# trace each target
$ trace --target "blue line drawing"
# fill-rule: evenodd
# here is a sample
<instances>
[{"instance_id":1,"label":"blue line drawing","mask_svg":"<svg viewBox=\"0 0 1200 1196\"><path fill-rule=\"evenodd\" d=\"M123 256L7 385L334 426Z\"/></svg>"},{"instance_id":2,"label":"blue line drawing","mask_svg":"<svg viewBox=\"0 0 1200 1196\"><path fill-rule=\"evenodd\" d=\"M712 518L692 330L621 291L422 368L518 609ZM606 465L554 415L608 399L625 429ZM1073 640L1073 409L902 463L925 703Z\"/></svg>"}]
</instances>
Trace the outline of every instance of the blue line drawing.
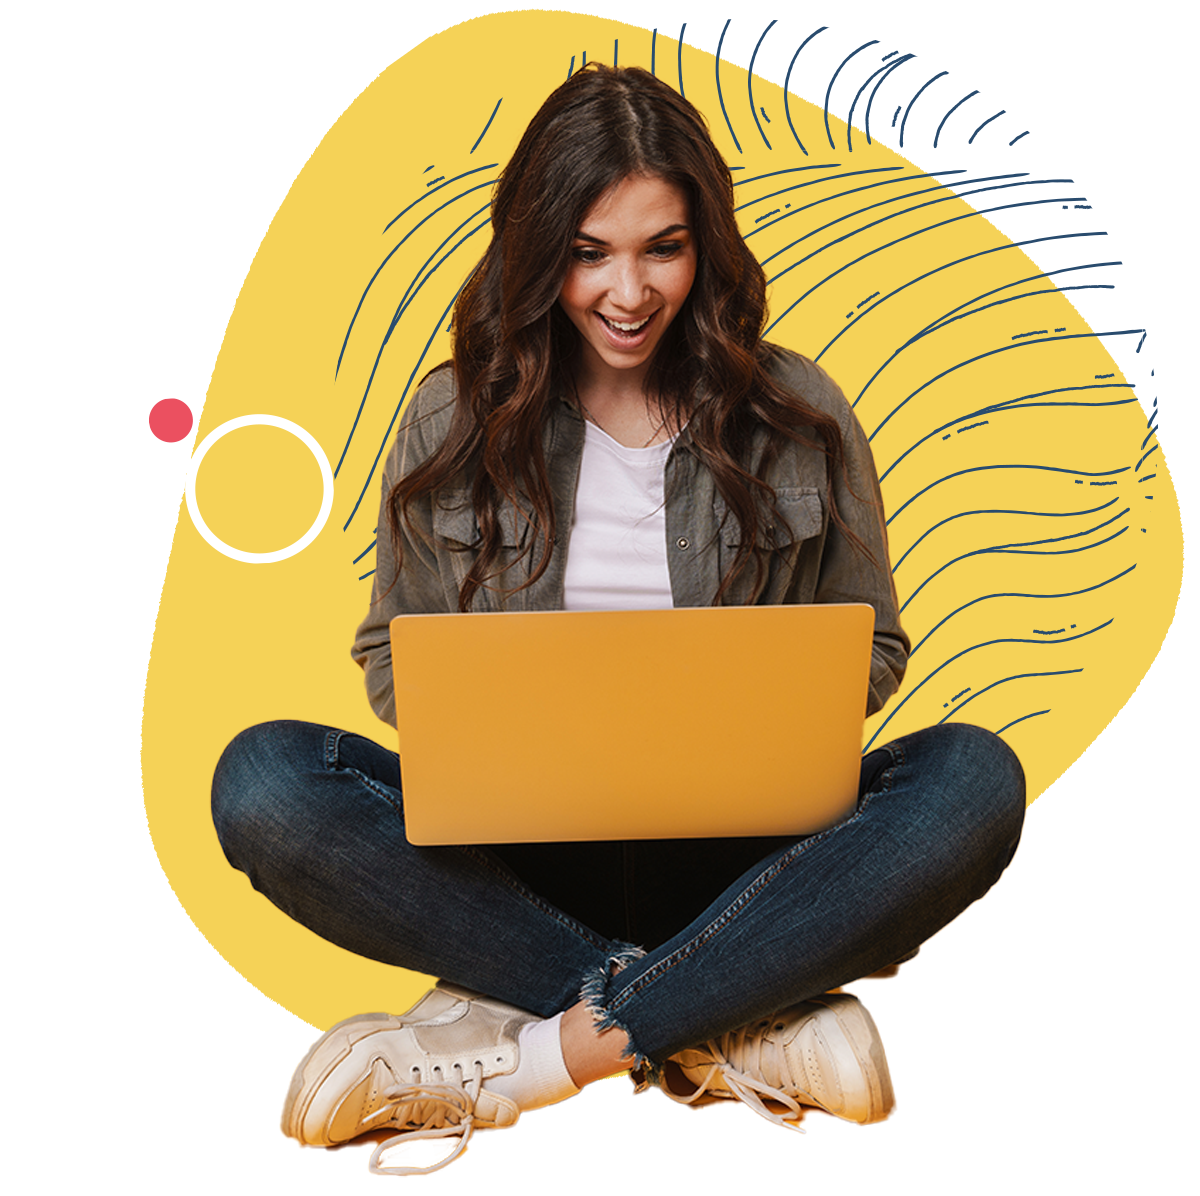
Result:
<instances>
[{"instance_id":1,"label":"blue line drawing","mask_svg":"<svg viewBox=\"0 0 1200 1196\"><path fill-rule=\"evenodd\" d=\"M869 46L879 44L877 39L863 44L846 56L834 71L830 79L826 90L823 111L824 125L828 142L831 149L837 149L829 125L829 107L832 90L841 71L851 59Z\"/></svg>"},{"instance_id":2,"label":"blue line drawing","mask_svg":"<svg viewBox=\"0 0 1200 1196\"><path fill-rule=\"evenodd\" d=\"M978 89L971 92L956 103L945 115L939 124L934 137L933 147L937 149L939 140L942 130L950 116L964 103L978 94Z\"/></svg>"},{"instance_id":3,"label":"blue line drawing","mask_svg":"<svg viewBox=\"0 0 1200 1196\"><path fill-rule=\"evenodd\" d=\"M482 131L468 153L473 154L485 135L488 131L494 119L503 100L502 96L497 102Z\"/></svg>"},{"instance_id":4,"label":"blue line drawing","mask_svg":"<svg viewBox=\"0 0 1200 1196\"><path fill-rule=\"evenodd\" d=\"M686 21L681 27L677 45L677 70L679 90L681 97L686 98L684 91L682 65L682 53L684 42L684 33L686 29Z\"/></svg>"},{"instance_id":5,"label":"blue line drawing","mask_svg":"<svg viewBox=\"0 0 1200 1196\"><path fill-rule=\"evenodd\" d=\"M1018 724L1028 719L1049 713L1052 711L1048 708L1027 714L1001 727L995 734L1000 735L1005 731Z\"/></svg>"},{"instance_id":6,"label":"blue line drawing","mask_svg":"<svg viewBox=\"0 0 1200 1196\"><path fill-rule=\"evenodd\" d=\"M797 49L790 62L785 78L784 91L785 113L790 130L797 145L805 156L808 156L808 151L803 144L795 130L790 111L789 99L790 89L790 80L793 68L800 53L814 37L823 32L829 27L822 26L808 36Z\"/></svg>"},{"instance_id":7,"label":"blue line drawing","mask_svg":"<svg viewBox=\"0 0 1200 1196\"><path fill-rule=\"evenodd\" d=\"M914 105L927 88L939 79L948 75L948 71L942 71L929 79L916 93L909 102L901 122L899 142L900 149L904 147L904 133L908 118Z\"/></svg>"},{"instance_id":8,"label":"blue line drawing","mask_svg":"<svg viewBox=\"0 0 1200 1196\"><path fill-rule=\"evenodd\" d=\"M728 115L724 100L720 79L720 56L726 32L731 21L727 19L721 33L715 58L714 68L717 92L722 114L739 154L744 153Z\"/></svg>"},{"instance_id":9,"label":"blue line drawing","mask_svg":"<svg viewBox=\"0 0 1200 1196\"><path fill-rule=\"evenodd\" d=\"M981 130L994 120L1005 114L1005 110L1001 110L988 118L977 127L968 140L968 145L972 144L975 138Z\"/></svg>"},{"instance_id":10,"label":"blue line drawing","mask_svg":"<svg viewBox=\"0 0 1200 1196\"><path fill-rule=\"evenodd\" d=\"M919 690L940 671L961 657L978 649L1001 644L1036 644L1043 647L1071 642L1099 632L1112 624L1112 619L1077 635L1058 640L1030 640L1018 638L1001 638L976 644L955 654L927 676L903 697L881 724L863 750L868 750L882 732L884 728ZM979 691L959 707L960 710L993 685ZM1064 672L1074 672L1083 670L1064 670Z\"/></svg>"},{"instance_id":11,"label":"blue line drawing","mask_svg":"<svg viewBox=\"0 0 1200 1196\"><path fill-rule=\"evenodd\" d=\"M751 57L747 78L749 104L761 137L768 150L772 148L759 120L756 111L753 94L754 64L763 41L770 30L777 22L773 19L760 36Z\"/></svg>"}]
</instances>

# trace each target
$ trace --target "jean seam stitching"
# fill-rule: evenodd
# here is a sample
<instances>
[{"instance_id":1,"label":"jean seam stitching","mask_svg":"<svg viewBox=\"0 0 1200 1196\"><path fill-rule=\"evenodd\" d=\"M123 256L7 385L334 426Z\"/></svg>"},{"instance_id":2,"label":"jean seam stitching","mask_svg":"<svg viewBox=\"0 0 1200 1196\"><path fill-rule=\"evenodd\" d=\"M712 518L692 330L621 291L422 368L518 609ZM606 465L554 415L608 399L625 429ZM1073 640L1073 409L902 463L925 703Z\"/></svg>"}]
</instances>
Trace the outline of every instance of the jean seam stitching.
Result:
<instances>
[{"instance_id":1,"label":"jean seam stitching","mask_svg":"<svg viewBox=\"0 0 1200 1196\"><path fill-rule=\"evenodd\" d=\"M323 746L323 764L327 772L337 770L339 766L339 752L340 742L345 732L332 728L327 734Z\"/></svg>"},{"instance_id":2,"label":"jean seam stitching","mask_svg":"<svg viewBox=\"0 0 1200 1196\"><path fill-rule=\"evenodd\" d=\"M800 840L772 865L761 873L739 894L737 898L700 932L670 956L659 961L633 981L612 999L607 1009L614 1014L655 981L686 960L718 934L742 912L780 875L800 858L809 848L825 841L838 831L859 821L870 804L873 797L890 791L898 768L906 761L903 746L890 744L885 747L892 755L893 764L880 776L881 786L875 793L869 791L863 795L855 812L851 817L822 832Z\"/></svg>"}]
</instances>

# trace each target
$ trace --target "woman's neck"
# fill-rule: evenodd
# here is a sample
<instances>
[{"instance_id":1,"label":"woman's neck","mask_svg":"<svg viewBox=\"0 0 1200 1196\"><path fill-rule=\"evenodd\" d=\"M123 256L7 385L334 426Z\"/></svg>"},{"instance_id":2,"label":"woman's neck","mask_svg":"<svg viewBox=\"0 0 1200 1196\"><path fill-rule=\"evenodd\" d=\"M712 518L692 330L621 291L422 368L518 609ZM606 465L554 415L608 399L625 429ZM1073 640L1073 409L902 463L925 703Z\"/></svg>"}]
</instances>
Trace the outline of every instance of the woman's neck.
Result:
<instances>
[{"instance_id":1,"label":"woman's neck","mask_svg":"<svg viewBox=\"0 0 1200 1196\"><path fill-rule=\"evenodd\" d=\"M577 363L574 392L584 417L599 427L620 444L630 447L640 448L663 442L678 432L675 419L667 417L658 398L649 395L644 387L649 365L634 370L589 369L587 360Z\"/></svg>"},{"instance_id":2,"label":"woman's neck","mask_svg":"<svg viewBox=\"0 0 1200 1196\"><path fill-rule=\"evenodd\" d=\"M589 386L578 385L575 392L582 414L620 444L633 448L647 447L667 440L678 431L673 418L668 418L657 398L650 398L641 387L614 387L593 384Z\"/></svg>"}]
</instances>

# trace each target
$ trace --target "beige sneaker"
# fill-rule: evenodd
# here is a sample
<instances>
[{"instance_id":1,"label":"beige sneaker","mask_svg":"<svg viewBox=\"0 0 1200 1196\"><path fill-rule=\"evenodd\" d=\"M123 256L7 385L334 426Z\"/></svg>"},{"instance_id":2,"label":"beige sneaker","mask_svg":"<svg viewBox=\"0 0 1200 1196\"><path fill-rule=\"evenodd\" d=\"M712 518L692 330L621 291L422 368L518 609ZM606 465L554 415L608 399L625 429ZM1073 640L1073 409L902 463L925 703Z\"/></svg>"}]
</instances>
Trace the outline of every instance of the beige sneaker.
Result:
<instances>
[{"instance_id":1,"label":"beige sneaker","mask_svg":"<svg viewBox=\"0 0 1200 1196\"><path fill-rule=\"evenodd\" d=\"M894 1096L884 1050L873 1019L857 999L846 993L823 995L673 1056L664 1067L661 1086L676 1102L701 1104L712 1098L739 1099L767 1119L794 1129L803 1115L802 1105L817 1107L842 1118L862 1124L884 1120L894 1106Z\"/></svg>"},{"instance_id":2,"label":"beige sneaker","mask_svg":"<svg viewBox=\"0 0 1200 1196\"><path fill-rule=\"evenodd\" d=\"M462 989L439 985L403 1015L363 1014L336 1024L315 1043L298 1067L289 1088L282 1116L282 1132L306 1145L335 1146L372 1130L391 1129L400 1132L374 1149L370 1171L383 1174L422 1174L442 1168L463 1152L475 1128L505 1127L516 1122L520 1112L515 1102L482 1087L486 1078L515 1071L518 1061L517 1037L521 1026L537 1019L534 1014ZM382 1166L382 1153L400 1142L433 1137L458 1137L453 1153L433 1166L422 1168Z\"/></svg>"}]
</instances>

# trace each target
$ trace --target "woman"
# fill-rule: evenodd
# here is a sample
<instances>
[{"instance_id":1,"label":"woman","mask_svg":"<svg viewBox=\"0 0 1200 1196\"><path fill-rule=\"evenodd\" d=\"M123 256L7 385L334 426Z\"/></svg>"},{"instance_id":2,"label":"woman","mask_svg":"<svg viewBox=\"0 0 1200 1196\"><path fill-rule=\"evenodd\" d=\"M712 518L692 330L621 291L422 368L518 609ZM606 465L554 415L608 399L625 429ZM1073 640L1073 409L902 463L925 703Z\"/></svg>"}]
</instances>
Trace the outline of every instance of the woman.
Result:
<instances>
[{"instance_id":1,"label":"woman","mask_svg":"<svg viewBox=\"0 0 1200 1196\"><path fill-rule=\"evenodd\" d=\"M1022 769L1003 741L980 729L949 723L900 740L864 758L857 813L832 830L805 838L413 848L406 840L397 756L370 742L331 729L287 722L248 730L225 751L214 781L214 818L228 859L281 908L328 939L366 956L444 978L409 1014L354 1017L327 1032L297 1069L284 1111L284 1131L304 1142L329 1146L373 1129L460 1134L459 1153L473 1126L499 1126L622 1069L686 1102L732 1096L786 1125L812 1105L861 1123L885 1118L893 1101L886 1060L872 1019L853 996L829 991L906 957L994 883L1016 849L1025 804ZM397 613L858 601L876 608L868 714L880 708L900 683L909 644L898 623L876 475L864 435L837 387L810 361L764 343L765 277L736 229L730 175L695 108L643 70L590 66L559 87L533 119L496 190L491 245L456 305L453 362L431 373L406 413L385 474L375 594L354 646L376 713L395 723L388 624Z\"/></svg>"}]
</instances>

